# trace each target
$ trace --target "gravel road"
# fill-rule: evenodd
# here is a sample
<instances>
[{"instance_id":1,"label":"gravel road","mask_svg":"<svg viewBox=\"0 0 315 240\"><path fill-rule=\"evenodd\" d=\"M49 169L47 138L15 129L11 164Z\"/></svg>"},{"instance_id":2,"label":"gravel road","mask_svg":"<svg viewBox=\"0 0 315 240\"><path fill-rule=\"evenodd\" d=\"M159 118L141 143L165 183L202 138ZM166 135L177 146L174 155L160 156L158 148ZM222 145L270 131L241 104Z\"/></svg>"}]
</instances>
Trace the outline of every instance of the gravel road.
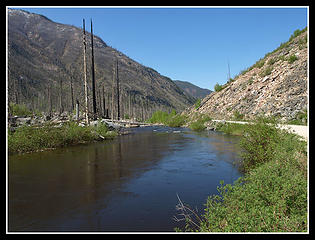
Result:
<instances>
[{"instance_id":1,"label":"gravel road","mask_svg":"<svg viewBox=\"0 0 315 240\"><path fill-rule=\"evenodd\" d=\"M308 126L299 125L295 125L279 124L278 127L282 129L286 129L288 131L296 134L303 137L306 141L308 139L308 135L309 131L308 130ZM212 121L222 122L223 121L231 123L246 124L250 123L249 122L235 121L216 120L215 120Z\"/></svg>"}]
</instances>

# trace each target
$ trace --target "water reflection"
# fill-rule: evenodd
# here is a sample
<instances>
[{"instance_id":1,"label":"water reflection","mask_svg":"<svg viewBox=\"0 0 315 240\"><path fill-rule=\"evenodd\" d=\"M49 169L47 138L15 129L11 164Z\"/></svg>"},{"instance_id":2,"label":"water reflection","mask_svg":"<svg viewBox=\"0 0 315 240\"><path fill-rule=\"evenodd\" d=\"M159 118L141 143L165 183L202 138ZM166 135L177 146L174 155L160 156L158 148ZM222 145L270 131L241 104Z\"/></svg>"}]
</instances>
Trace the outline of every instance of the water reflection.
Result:
<instances>
[{"instance_id":1,"label":"water reflection","mask_svg":"<svg viewBox=\"0 0 315 240\"><path fill-rule=\"evenodd\" d=\"M219 180L223 179L227 182L233 182L241 175L230 163L237 158L237 138L231 138L218 134L214 134L210 136L193 133L187 130L175 129L182 132L173 133L171 128L154 128L136 129L137 133L118 137L112 141L69 147L52 151L9 156L9 231L172 231L175 224L172 219L177 201L176 192L180 192L186 201L202 205L207 197L215 190Z\"/></svg>"}]
</instances>

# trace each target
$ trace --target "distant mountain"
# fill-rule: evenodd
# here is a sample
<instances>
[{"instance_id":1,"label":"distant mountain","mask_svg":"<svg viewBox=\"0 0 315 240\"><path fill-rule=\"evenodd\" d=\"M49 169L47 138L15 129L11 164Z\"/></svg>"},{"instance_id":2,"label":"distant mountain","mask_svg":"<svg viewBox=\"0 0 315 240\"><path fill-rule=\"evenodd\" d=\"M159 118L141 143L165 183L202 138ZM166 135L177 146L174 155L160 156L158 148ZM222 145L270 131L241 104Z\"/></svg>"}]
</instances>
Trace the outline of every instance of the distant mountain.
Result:
<instances>
[{"instance_id":1,"label":"distant mountain","mask_svg":"<svg viewBox=\"0 0 315 240\"><path fill-rule=\"evenodd\" d=\"M51 94L53 109L59 111L60 87L64 110L71 111L71 102L70 86L72 82L74 98L80 101L80 106L83 110L84 96L83 73L83 52L82 29L77 27L53 22L44 16L21 10L8 9L8 102L15 102L24 103L31 107L47 112L49 105L48 98ZM182 91L170 78L160 75L156 70L142 65L128 57L121 52L109 46L99 37L94 36L95 73L97 105L98 111L102 109L103 86L105 94L106 105L111 112L111 97L113 81L113 68L116 58L118 59L121 105L121 116L127 114L136 117L149 117L151 113L157 110L166 110L175 109L178 113L194 103L194 98L184 95ZM91 35L86 30L88 79L91 86ZM103 23L93 22L94 29L104 27ZM89 20L86 24L86 29L91 29Z\"/></svg>"},{"instance_id":2,"label":"distant mountain","mask_svg":"<svg viewBox=\"0 0 315 240\"><path fill-rule=\"evenodd\" d=\"M210 94L212 91L208 89L201 88L197 86L192 84L192 83L186 81L174 80L174 81L178 87L179 87L187 94L195 98L196 99L202 99L206 96Z\"/></svg>"}]
</instances>

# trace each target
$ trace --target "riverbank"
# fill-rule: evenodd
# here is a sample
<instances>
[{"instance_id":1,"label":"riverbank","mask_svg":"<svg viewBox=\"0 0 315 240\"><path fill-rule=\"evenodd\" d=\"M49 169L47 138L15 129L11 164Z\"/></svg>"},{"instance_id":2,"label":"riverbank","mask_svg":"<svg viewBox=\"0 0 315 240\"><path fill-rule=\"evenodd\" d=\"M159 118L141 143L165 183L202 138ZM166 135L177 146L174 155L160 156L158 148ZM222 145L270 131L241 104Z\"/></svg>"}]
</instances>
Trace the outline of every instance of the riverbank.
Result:
<instances>
[{"instance_id":1,"label":"riverbank","mask_svg":"<svg viewBox=\"0 0 315 240\"><path fill-rule=\"evenodd\" d=\"M101 122L101 121L96 124L87 126L81 125L74 121L69 121L59 125L48 122L41 125L24 125L17 128L13 131L9 129L8 132L8 154L19 153L25 153L53 149L66 146L105 140L112 139L118 135L119 131L112 128L107 124Z\"/></svg>"},{"instance_id":2,"label":"riverbank","mask_svg":"<svg viewBox=\"0 0 315 240\"><path fill-rule=\"evenodd\" d=\"M307 165L307 143L295 134L290 133L277 127L277 124L269 119L263 118L259 118L251 124L220 123L217 127L217 130L242 136L240 144L244 151L242 155L242 162L241 167L245 174L244 177L238 179L233 185L221 183L217 195L209 196L207 201L205 210L203 214L197 218L193 218L183 212L186 218L187 224L185 231L218 232L308 232L308 205L307 201L308 197L307 186L308 182ZM181 210L187 210L183 204Z\"/></svg>"}]
</instances>

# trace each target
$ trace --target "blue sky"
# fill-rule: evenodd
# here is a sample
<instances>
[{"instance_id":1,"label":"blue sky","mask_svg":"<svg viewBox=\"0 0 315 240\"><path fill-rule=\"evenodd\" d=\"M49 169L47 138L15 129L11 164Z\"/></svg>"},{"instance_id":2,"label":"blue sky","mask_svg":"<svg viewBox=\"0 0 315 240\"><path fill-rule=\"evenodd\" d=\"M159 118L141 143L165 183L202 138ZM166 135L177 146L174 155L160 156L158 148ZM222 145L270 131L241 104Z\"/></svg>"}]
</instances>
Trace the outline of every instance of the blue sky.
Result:
<instances>
[{"instance_id":1,"label":"blue sky","mask_svg":"<svg viewBox=\"0 0 315 240\"><path fill-rule=\"evenodd\" d=\"M267 53L275 49L283 42L287 41L292 33L297 29L302 29L306 27L308 22L308 11L306 7L270 8L240 8L180 7L172 8L168 7L130 8L126 7L110 8L103 7L87 8L72 7L52 8L48 7L42 8L21 8L27 11L41 14L56 22L82 27L82 21L83 17L88 24L93 19L93 33L102 38L105 43L115 48L140 63L156 70L161 74L175 80L188 81L200 87L213 90L215 83L223 84L227 81L228 73L228 62L230 66L231 78L253 64ZM85 29L90 30L89 24Z\"/></svg>"}]
</instances>

